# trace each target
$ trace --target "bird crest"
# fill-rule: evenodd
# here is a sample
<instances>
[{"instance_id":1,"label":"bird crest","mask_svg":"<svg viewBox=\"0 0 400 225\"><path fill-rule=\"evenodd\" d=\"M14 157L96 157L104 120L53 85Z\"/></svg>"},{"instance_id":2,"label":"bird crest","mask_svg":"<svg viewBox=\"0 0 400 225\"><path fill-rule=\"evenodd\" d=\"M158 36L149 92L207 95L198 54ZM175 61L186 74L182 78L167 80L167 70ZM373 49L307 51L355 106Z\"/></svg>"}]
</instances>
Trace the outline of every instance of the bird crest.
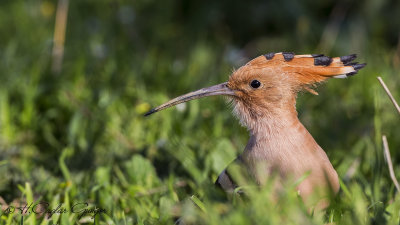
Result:
<instances>
[{"instance_id":1,"label":"bird crest","mask_svg":"<svg viewBox=\"0 0 400 225\"><path fill-rule=\"evenodd\" d=\"M288 80L297 91L300 89L304 89L314 94L318 94L312 88L317 84L329 78L346 78L355 74L366 65L353 62L356 59L357 55L353 54L345 56L331 58L322 54L308 54L296 55L291 52L282 52L278 53L268 53L255 58L247 63L247 64L238 70L242 69L239 73L253 70L257 70L264 74L275 74L279 76L283 79L286 74L288 79Z\"/></svg>"}]
</instances>

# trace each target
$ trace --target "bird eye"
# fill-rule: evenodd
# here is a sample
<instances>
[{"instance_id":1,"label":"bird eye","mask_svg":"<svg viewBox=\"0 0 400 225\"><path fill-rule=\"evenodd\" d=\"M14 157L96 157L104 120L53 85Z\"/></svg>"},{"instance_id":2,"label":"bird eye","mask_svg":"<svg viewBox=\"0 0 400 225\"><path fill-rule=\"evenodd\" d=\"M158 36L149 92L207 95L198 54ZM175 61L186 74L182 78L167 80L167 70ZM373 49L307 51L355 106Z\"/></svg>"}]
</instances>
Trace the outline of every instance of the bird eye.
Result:
<instances>
[{"instance_id":1,"label":"bird eye","mask_svg":"<svg viewBox=\"0 0 400 225\"><path fill-rule=\"evenodd\" d=\"M257 89L255 88L259 88L261 85L260 81L256 80L252 80L250 84L251 87Z\"/></svg>"}]
</instances>

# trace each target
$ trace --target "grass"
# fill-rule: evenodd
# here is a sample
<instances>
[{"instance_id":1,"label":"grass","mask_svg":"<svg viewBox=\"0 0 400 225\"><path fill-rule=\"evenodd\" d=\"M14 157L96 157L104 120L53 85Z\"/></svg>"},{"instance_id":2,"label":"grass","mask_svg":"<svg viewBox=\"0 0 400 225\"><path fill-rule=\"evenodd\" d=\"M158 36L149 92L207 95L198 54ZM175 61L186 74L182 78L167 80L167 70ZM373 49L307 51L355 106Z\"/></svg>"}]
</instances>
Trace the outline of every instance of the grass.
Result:
<instances>
[{"instance_id":1,"label":"grass","mask_svg":"<svg viewBox=\"0 0 400 225\"><path fill-rule=\"evenodd\" d=\"M301 120L318 142L326 151L341 179L341 190L329 208L321 214L310 215L290 183L277 200L272 194L270 185L260 188L251 188L248 196L227 198L215 189L213 184L219 173L243 150L248 138L245 128L241 127L230 113L230 109L222 98L210 98L193 102L144 118L143 113L170 98L206 86L226 81L233 67L238 67L246 56L254 57L267 51L292 50L299 53L315 52L315 32L301 30L308 25L320 30L311 14L301 20L303 26L290 26L276 32L295 31L307 45L296 45L298 40L282 34L280 41L268 34L254 34L266 38L247 40L249 30L237 26L234 35L219 27L213 34L201 21L214 19L200 7L199 14L193 13L181 20L175 15L186 15L184 11L177 13L173 1L165 3L172 10L164 10L164 6L144 1L132 3L121 1L110 2L70 1L63 65L59 73L52 72L52 42L56 5L55 1L5 1L0 4L0 131L0 224L49 224L173 224L179 217L191 224L321 224L333 222L337 224L400 224L400 198L391 179L383 154L382 134L387 136L395 174L399 174L399 116L376 79L382 76L395 98L399 99L398 52L387 43L362 31L339 35L336 46L321 53L332 55L359 54L361 61L369 64L356 76L346 80L334 79L318 88L319 96L303 93L299 95L297 106ZM361 10L348 19L347 29L363 27L363 15ZM232 37L242 37L241 41L254 43L258 50L239 51L243 45ZM38 204L36 213L18 209ZM46 215L46 209L56 211Z\"/></svg>"}]
</instances>

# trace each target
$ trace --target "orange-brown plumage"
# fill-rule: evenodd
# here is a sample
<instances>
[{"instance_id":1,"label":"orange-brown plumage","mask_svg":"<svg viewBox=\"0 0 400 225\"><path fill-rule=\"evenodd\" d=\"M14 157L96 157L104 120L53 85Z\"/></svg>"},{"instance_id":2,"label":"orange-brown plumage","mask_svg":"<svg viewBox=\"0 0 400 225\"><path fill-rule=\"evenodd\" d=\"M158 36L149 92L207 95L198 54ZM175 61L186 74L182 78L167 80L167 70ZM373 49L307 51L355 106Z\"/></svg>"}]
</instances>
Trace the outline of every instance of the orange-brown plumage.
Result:
<instances>
[{"instance_id":1,"label":"orange-brown plumage","mask_svg":"<svg viewBox=\"0 0 400 225\"><path fill-rule=\"evenodd\" d=\"M357 72L358 69L355 69L347 59L347 63L343 63L339 57L334 58L330 58L326 56L320 55L316 57L311 55L295 55L290 61L286 61L282 53L276 53L272 59L268 59L264 56L260 56L252 60L244 66L247 69L263 69L270 68L272 73L286 74L290 74L291 76L292 84L299 88L309 85L312 85L333 77L343 75L343 79L347 74ZM315 65L315 61L317 57L330 59L329 64L323 65ZM355 55L348 56L351 60L355 60ZM356 64L360 66L365 64Z\"/></svg>"},{"instance_id":2,"label":"orange-brown plumage","mask_svg":"<svg viewBox=\"0 0 400 225\"><path fill-rule=\"evenodd\" d=\"M284 52L282 53L270 53L256 58L232 73L228 82L199 90L176 98L150 111L145 115L148 115L174 105L197 98L214 95L228 95L234 103L234 112L240 120L241 124L247 127L250 133L250 139L243 152L236 160L242 163L250 174L259 184L263 184L265 179L273 172L277 173L284 179L289 177L297 179L309 172L309 176L298 185L297 189L304 200L309 203L310 196L316 193L320 199L324 197L328 190L338 191L339 187L338 176L325 153L298 119L295 105L297 93L303 89L315 93L311 87L329 78L344 78L355 74L366 65L351 62L357 57L353 55L332 58L321 55L296 55L292 53ZM220 175L216 183L223 187L226 191L232 190L235 186L233 181L225 169Z\"/></svg>"}]
</instances>

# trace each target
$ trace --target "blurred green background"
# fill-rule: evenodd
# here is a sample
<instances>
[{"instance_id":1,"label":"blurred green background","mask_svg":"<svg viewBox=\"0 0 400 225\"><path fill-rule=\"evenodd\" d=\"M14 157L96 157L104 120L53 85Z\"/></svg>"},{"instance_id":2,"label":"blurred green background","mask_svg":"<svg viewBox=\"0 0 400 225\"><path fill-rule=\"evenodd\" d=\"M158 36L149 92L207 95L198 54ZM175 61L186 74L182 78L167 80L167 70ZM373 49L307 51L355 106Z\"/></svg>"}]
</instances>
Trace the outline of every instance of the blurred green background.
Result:
<instances>
[{"instance_id":1,"label":"blurred green background","mask_svg":"<svg viewBox=\"0 0 400 225\"><path fill-rule=\"evenodd\" d=\"M146 0L123 1L119 0L40 1L1 0L0 7L0 203L2 207L0 224L14 224L22 220L19 213L7 214L4 210L6 206L42 201L49 202L54 209L60 203L67 207L76 202L87 202L91 205L106 209L108 213L96 216L96 224L173 224L177 217L183 217L190 224L317 224L329 222L340 224L399 224L400 200L392 182L383 156L382 135L387 135L396 174L400 174L400 137L399 116L376 79L381 75L396 98L400 99L399 83L400 51L400 1L392 0L295 1L285 0L278 1ZM253 191L248 201L224 200L215 194L213 184L219 173L243 150L248 138L247 132L230 113L231 109L223 98L214 97L191 102L146 118L142 115L149 109L183 93L226 81L233 69L262 53L292 51L298 54L318 53L335 56L357 53L359 62L368 64L359 74L348 79L333 79L317 89L319 95L299 94L297 106L301 120L328 155L342 180L342 191L323 216L311 216L290 190L275 204L268 188ZM74 213L54 214L50 220L31 214L24 214L26 224L76 224L93 222L89 216L80 217ZM62 14L67 15L64 38Z\"/></svg>"}]
</instances>

